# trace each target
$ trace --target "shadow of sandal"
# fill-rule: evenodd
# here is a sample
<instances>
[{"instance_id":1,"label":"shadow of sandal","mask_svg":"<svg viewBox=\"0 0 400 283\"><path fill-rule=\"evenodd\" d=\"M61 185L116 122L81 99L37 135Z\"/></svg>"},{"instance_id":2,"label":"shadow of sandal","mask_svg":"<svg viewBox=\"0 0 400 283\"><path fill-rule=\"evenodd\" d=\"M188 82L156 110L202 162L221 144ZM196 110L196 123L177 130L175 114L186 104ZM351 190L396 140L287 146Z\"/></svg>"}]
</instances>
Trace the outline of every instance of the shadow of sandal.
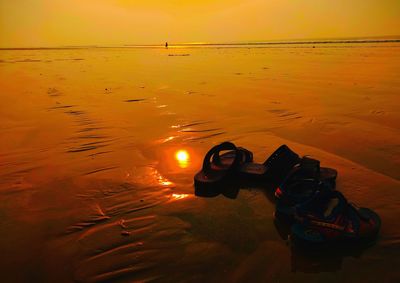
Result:
<instances>
[{"instance_id":1,"label":"shadow of sandal","mask_svg":"<svg viewBox=\"0 0 400 283\"><path fill-rule=\"evenodd\" d=\"M205 197L209 198L216 197L222 195L230 199L236 199L241 189L242 190L253 190L262 192L268 199L271 203L275 203L274 195L277 185L275 184L265 182L263 185L259 182L248 180L235 180L235 182L226 183L215 186L209 186L206 191L202 186L194 186L195 190L195 195L198 197Z\"/></svg>"},{"instance_id":2,"label":"shadow of sandal","mask_svg":"<svg viewBox=\"0 0 400 283\"><path fill-rule=\"evenodd\" d=\"M366 250L370 246L362 245L338 245L340 244L318 249L311 249L301 248L294 246L291 247L291 271L294 272L312 273L331 272L336 272L341 270L343 262L345 258L359 258Z\"/></svg>"}]
</instances>

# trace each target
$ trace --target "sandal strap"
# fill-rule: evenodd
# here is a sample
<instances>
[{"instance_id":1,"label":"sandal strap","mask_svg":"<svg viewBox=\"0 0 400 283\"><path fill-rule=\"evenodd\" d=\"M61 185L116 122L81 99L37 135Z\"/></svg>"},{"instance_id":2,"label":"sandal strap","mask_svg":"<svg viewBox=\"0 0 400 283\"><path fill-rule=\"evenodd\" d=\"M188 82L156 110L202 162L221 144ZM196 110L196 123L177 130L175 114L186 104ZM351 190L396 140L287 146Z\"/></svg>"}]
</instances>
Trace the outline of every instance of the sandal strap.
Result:
<instances>
[{"instance_id":1,"label":"sandal strap","mask_svg":"<svg viewBox=\"0 0 400 283\"><path fill-rule=\"evenodd\" d=\"M320 220L316 217L312 215L306 214L306 212L298 213L295 214L295 219L300 222L311 226L325 228L337 231L350 235L357 235L359 231L358 227L359 227L358 221L352 216L356 212L360 218L362 218L361 213L358 208L358 207L351 203L348 203L344 196L338 192L333 192L335 197L339 198L339 201L342 202L341 209L337 212L341 215L336 216L342 218L341 224ZM353 211L353 214L350 212Z\"/></svg>"},{"instance_id":2,"label":"sandal strap","mask_svg":"<svg viewBox=\"0 0 400 283\"><path fill-rule=\"evenodd\" d=\"M241 152L242 154L242 160L240 160L240 163L245 163L254 161L253 160L253 153L250 151L242 147L237 147L237 150ZM221 156L218 154L214 154L212 157L212 163L214 163L220 165L221 165Z\"/></svg>"},{"instance_id":3,"label":"sandal strap","mask_svg":"<svg viewBox=\"0 0 400 283\"><path fill-rule=\"evenodd\" d=\"M283 177L287 176L294 166L300 162L299 156L294 152L286 145L282 145L263 163L268 168L267 172L275 179L277 179L281 181Z\"/></svg>"},{"instance_id":4,"label":"sandal strap","mask_svg":"<svg viewBox=\"0 0 400 283\"><path fill-rule=\"evenodd\" d=\"M313 179L318 180L320 176L320 161L309 157L308 156L304 156L301 160L300 163L300 167L304 175L305 176Z\"/></svg>"},{"instance_id":5,"label":"sandal strap","mask_svg":"<svg viewBox=\"0 0 400 283\"><path fill-rule=\"evenodd\" d=\"M220 144L215 146L208 151L203 161L202 171L206 172L211 170L211 158L214 158L214 156L219 156L219 153L224 150L234 150L235 152L235 156L234 160L228 169L229 170L230 170L237 167L242 159L242 154L233 143L229 142L224 142Z\"/></svg>"},{"instance_id":6,"label":"sandal strap","mask_svg":"<svg viewBox=\"0 0 400 283\"><path fill-rule=\"evenodd\" d=\"M298 180L294 180L289 182L285 181L279 186L280 194L279 198L283 198L294 203L302 203L308 200L320 190L320 185L313 179L302 179ZM296 188L300 187L304 189L307 185L307 194L303 191L297 191Z\"/></svg>"},{"instance_id":7,"label":"sandal strap","mask_svg":"<svg viewBox=\"0 0 400 283\"><path fill-rule=\"evenodd\" d=\"M347 225L340 225L332 223L318 221L312 220L310 220L310 224L321 227L339 231L345 231Z\"/></svg>"},{"instance_id":8,"label":"sandal strap","mask_svg":"<svg viewBox=\"0 0 400 283\"><path fill-rule=\"evenodd\" d=\"M359 224L357 224L355 219L354 219L348 215L344 215L344 220L342 225L333 223L311 220L308 222L312 225L337 231L350 235L357 236L359 232Z\"/></svg>"},{"instance_id":9,"label":"sandal strap","mask_svg":"<svg viewBox=\"0 0 400 283\"><path fill-rule=\"evenodd\" d=\"M320 227L338 231L345 231L347 228L350 221L349 221L346 216L344 223L342 225L334 223L332 223L324 221L320 221L312 217L304 217L297 215L295 215L295 220L306 225Z\"/></svg>"},{"instance_id":10,"label":"sandal strap","mask_svg":"<svg viewBox=\"0 0 400 283\"><path fill-rule=\"evenodd\" d=\"M245 148L241 147L237 147L237 149L241 151L243 155L243 163L252 162L253 160L253 153Z\"/></svg>"},{"instance_id":11,"label":"sandal strap","mask_svg":"<svg viewBox=\"0 0 400 283\"><path fill-rule=\"evenodd\" d=\"M300 159L300 163L295 165L292 169L285 177L280 186L281 189L285 194L290 195L292 190L293 189L299 186L307 186L310 190L317 191L321 188L320 177L320 162L317 160L306 156Z\"/></svg>"},{"instance_id":12,"label":"sandal strap","mask_svg":"<svg viewBox=\"0 0 400 283\"><path fill-rule=\"evenodd\" d=\"M351 209L356 212L359 217L363 220L365 221L369 221L370 220L370 216L365 214L364 212L363 214L363 210L361 210L358 206L353 203L349 203L348 205L350 209Z\"/></svg>"}]
</instances>

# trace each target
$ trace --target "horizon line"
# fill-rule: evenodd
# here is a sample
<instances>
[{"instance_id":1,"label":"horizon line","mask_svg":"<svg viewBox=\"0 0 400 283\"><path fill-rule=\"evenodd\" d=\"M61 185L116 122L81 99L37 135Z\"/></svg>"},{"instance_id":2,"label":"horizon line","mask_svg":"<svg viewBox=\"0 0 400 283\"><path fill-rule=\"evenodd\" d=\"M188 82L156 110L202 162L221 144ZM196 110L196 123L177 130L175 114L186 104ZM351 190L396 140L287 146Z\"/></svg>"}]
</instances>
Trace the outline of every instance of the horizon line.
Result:
<instances>
[{"instance_id":1,"label":"horizon line","mask_svg":"<svg viewBox=\"0 0 400 283\"><path fill-rule=\"evenodd\" d=\"M302 45L311 44L328 44L337 43L341 44L346 43L395 43L400 42L400 35L389 35L385 36L376 36L354 37L321 38L310 39L292 39L270 40L256 40L248 41L226 42L177 42L179 43L168 42L169 47L178 46L228 46L243 45L247 46L268 45L291 45L298 44ZM138 47L164 47L165 43L151 44L128 44L96 45L72 45L50 46L28 47L0 47L0 50L23 50L46 49L76 49L99 48Z\"/></svg>"}]
</instances>

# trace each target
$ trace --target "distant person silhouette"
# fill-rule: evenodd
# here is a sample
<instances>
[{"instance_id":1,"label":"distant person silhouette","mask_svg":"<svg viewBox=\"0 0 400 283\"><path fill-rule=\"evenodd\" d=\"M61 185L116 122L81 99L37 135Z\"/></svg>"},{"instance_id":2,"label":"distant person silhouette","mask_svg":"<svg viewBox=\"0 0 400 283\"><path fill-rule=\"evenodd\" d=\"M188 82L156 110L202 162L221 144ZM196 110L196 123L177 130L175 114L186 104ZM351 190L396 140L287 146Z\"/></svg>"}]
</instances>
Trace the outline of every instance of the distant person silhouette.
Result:
<instances>
[{"instance_id":1,"label":"distant person silhouette","mask_svg":"<svg viewBox=\"0 0 400 283\"><path fill-rule=\"evenodd\" d=\"M165 43L165 48L168 48L168 42Z\"/></svg>"}]
</instances>

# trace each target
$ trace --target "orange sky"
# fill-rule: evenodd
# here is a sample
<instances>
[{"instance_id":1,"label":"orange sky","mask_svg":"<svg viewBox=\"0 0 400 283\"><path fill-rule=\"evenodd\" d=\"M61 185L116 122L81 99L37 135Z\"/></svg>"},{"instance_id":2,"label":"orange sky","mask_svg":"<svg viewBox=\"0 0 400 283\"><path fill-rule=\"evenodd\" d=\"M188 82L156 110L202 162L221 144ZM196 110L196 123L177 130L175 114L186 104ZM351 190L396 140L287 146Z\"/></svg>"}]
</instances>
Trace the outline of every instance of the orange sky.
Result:
<instances>
[{"instance_id":1,"label":"orange sky","mask_svg":"<svg viewBox=\"0 0 400 283\"><path fill-rule=\"evenodd\" d=\"M44 46L138 44L170 42L225 42L257 40L350 37L393 35L400 35L400 0L394 0L213 0L58 0L0 0L0 47L27 47Z\"/></svg>"}]
</instances>

